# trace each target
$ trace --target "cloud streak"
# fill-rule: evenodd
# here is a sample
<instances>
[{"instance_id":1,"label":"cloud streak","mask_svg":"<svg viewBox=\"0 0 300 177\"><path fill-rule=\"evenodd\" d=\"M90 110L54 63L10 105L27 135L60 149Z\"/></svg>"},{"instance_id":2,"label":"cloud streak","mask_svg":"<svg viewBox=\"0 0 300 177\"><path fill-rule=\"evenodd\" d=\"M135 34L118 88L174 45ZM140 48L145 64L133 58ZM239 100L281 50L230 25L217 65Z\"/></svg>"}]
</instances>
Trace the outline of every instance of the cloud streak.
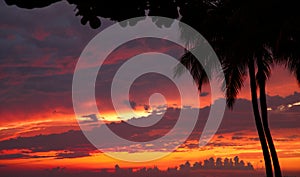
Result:
<instances>
[{"instance_id":1,"label":"cloud streak","mask_svg":"<svg viewBox=\"0 0 300 177\"><path fill-rule=\"evenodd\" d=\"M68 151L64 153L57 153L57 158L68 158L85 156L89 156L89 153L96 151L96 150L79 130L56 134L40 135L29 137L21 137L0 141L0 151L4 151L17 149L21 150L24 149L29 150L30 153L55 151ZM218 131L217 130L216 138L209 142L207 146L216 147L223 147L232 146L236 147L240 146L240 142L244 142L247 141L252 144L256 144L258 140L251 110L251 104L248 100L238 99L236 108L232 111L226 110L224 118ZM124 121L117 123L112 123L107 126L120 137L137 142L146 142L164 136L173 126L176 121L178 115L181 110L177 109L168 108L167 111L160 121L160 116L155 115L155 112L149 116L137 119L130 119L128 123ZM274 111L270 116L272 131L283 130L296 129L300 127L298 119L300 112L278 112ZM168 148L168 143L175 143L181 137L176 134L170 137L169 142L157 144L153 144L150 146L134 146L127 144L120 144L116 142L111 142L110 139L106 139L105 146L101 147L111 149L118 148L125 152L135 152L148 150L153 151L158 151ZM200 110L200 114L195 129L185 144L180 147L187 150L192 149L197 149L201 132L206 122L207 116L210 109L211 108L207 107ZM280 137L276 136L274 137L275 142L287 142L296 141L300 137L294 133L287 136L285 135ZM154 121L154 120L158 123L146 128L140 128L130 125L133 121L137 124L142 124L147 125L149 120ZM1 159L10 158L24 158L27 156L20 156L21 154L2 156ZM98 120L96 115L86 115L87 121L92 122ZM102 126L95 128L96 132L102 132ZM248 137L250 132L252 132L252 137ZM247 134L243 133L247 129ZM188 108L192 110L196 108ZM295 94L296 98L299 95ZM231 137L226 136L229 134Z\"/></svg>"}]
</instances>

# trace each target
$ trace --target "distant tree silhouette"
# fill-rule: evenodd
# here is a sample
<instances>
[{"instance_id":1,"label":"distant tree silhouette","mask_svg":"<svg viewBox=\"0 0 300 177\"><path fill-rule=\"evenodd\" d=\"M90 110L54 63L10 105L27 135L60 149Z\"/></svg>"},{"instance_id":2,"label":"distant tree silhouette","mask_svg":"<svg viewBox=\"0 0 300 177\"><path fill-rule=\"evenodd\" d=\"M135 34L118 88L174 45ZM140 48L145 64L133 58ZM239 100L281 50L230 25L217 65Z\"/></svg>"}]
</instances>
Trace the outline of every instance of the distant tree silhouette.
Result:
<instances>
[{"instance_id":1,"label":"distant tree silhouette","mask_svg":"<svg viewBox=\"0 0 300 177\"><path fill-rule=\"evenodd\" d=\"M116 164L115 167L115 173L118 174L122 172L122 171L118 164Z\"/></svg>"},{"instance_id":2,"label":"distant tree silhouette","mask_svg":"<svg viewBox=\"0 0 300 177\"><path fill-rule=\"evenodd\" d=\"M238 156L235 156L234 159L234 165L237 166L238 166L239 162L239 160Z\"/></svg>"},{"instance_id":3,"label":"distant tree silhouette","mask_svg":"<svg viewBox=\"0 0 300 177\"><path fill-rule=\"evenodd\" d=\"M230 166L229 160L230 159L226 158L224 160L224 168L229 168Z\"/></svg>"},{"instance_id":4,"label":"distant tree silhouette","mask_svg":"<svg viewBox=\"0 0 300 177\"><path fill-rule=\"evenodd\" d=\"M225 158L223 163L222 158L217 158L215 162L213 157L204 160L204 165L202 165L202 162L195 162L192 168L193 169L227 169L248 170L252 170L254 169L251 163L248 162L246 167L245 165L245 162L243 160L239 160L238 156L235 156L234 159L234 163L233 163L231 158L229 158L231 159Z\"/></svg>"},{"instance_id":5,"label":"distant tree silhouette","mask_svg":"<svg viewBox=\"0 0 300 177\"><path fill-rule=\"evenodd\" d=\"M179 169L178 167L171 168L170 166L166 171L160 170L156 165L152 168L144 168L146 167L136 170L135 172L130 169L123 169L118 166L120 165L115 165L115 172L110 174L109 175L106 171L107 176L112 176L116 173L116 177L135 176L139 177L144 176L152 177L167 176L180 176L185 177L189 174L194 171L201 170L254 170L252 164L248 162L246 167L243 160L239 160L238 156L234 157L235 164L231 165L225 166L225 162L226 160L229 165L229 159L225 158L223 164L222 158L217 158L216 163L213 157L204 160L204 165L202 165L202 162L195 162L193 166L192 167L189 161L187 161L184 163L179 165Z\"/></svg>"},{"instance_id":6,"label":"distant tree silhouette","mask_svg":"<svg viewBox=\"0 0 300 177\"><path fill-rule=\"evenodd\" d=\"M202 164L202 162L195 162L193 165L193 169L199 169L203 167Z\"/></svg>"},{"instance_id":7,"label":"distant tree silhouette","mask_svg":"<svg viewBox=\"0 0 300 177\"><path fill-rule=\"evenodd\" d=\"M223 166L222 159L221 158L217 158L216 161L216 168L221 168Z\"/></svg>"},{"instance_id":8,"label":"distant tree silhouette","mask_svg":"<svg viewBox=\"0 0 300 177\"><path fill-rule=\"evenodd\" d=\"M231 158L229 161L229 167L233 167L233 162Z\"/></svg>"}]
</instances>

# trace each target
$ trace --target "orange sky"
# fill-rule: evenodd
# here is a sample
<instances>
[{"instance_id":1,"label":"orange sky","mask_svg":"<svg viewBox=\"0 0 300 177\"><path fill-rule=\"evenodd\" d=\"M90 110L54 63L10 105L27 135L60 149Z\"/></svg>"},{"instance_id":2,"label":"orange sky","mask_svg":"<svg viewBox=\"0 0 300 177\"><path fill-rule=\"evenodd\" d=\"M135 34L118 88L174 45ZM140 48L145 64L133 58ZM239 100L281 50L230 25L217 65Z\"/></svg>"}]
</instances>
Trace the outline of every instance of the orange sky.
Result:
<instances>
[{"instance_id":1,"label":"orange sky","mask_svg":"<svg viewBox=\"0 0 300 177\"><path fill-rule=\"evenodd\" d=\"M145 163L132 163L119 161L104 155L96 151L90 153L90 156L84 157L58 159L51 157L39 158L38 160L34 158L26 158L4 159L0 160L0 164L4 164L11 167L26 168L32 168L32 164L36 168L47 168L59 166L63 166L70 169L83 168L83 169L112 168L116 163L124 167L138 167L158 165L161 168L173 167L188 160L192 162L203 160L210 157L233 157L237 155L242 159L253 164L256 167L261 167L262 163L258 162L262 159L262 155L259 142L250 142L246 139L235 140L238 146L234 146L228 145L220 146L209 145L199 149L180 148L175 152L168 156L158 160ZM2 121L0 129L1 135L1 140L20 136L25 137L30 137L41 134L45 135L49 134L65 132L69 130L79 130L74 114L70 113L66 110L61 109L60 111L54 112L32 114L32 119L24 121L20 119L17 121ZM284 138L300 133L299 127L292 129L276 129L272 131L282 167L286 170L298 170L297 164L300 163L300 136L290 140L284 140ZM279 95L283 97L293 94L298 88L295 79L287 72L281 68L276 68L273 72L273 76L268 83L267 91L269 95ZM257 137L255 129L246 132L238 131L231 133L220 134L225 138L218 139L217 134L211 142L215 142L222 141L222 143L228 143L232 142L233 134L243 133L247 137ZM51 151L45 152L28 153L31 155L46 156L55 156L56 154L65 151ZM247 88L248 84L245 82L245 87L239 97L249 99L249 93ZM204 101L211 99L208 97L199 97L202 101L203 106L208 106L209 101ZM7 151L2 151L2 155L16 154L17 150L9 150ZM141 111L141 115L149 115L141 107L136 109ZM110 111L101 113L101 116L112 116ZM277 80L285 80L287 84L283 84ZM144 155L151 155L151 152L144 152ZM19 113L19 118L23 115ZM288 118L285 122L289 122Z\"/></svg>"}]
</instances>

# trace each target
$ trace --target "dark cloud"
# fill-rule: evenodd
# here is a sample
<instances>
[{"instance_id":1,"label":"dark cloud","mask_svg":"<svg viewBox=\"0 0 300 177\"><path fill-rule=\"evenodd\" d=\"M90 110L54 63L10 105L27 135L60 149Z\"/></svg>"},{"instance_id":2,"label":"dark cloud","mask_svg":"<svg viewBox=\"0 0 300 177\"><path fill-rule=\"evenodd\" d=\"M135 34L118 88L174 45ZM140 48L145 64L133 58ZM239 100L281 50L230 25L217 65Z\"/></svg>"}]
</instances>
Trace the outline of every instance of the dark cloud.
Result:
<instances>
[{"instance_id":1,"label":"dark cloud","mask_svg":"<svg viewBox=\"0 0 300 177\"><path fill-rule=\"evenodd\" d=\"M88 151L92 151L96 149L89 142L82 133L81 131L68 131L68 132L57 134L43 135L39 135L31 137L20 137L12 139L6 140L0 142L0 151L6 150L21 149L26 149L31 151L29 152L39 152L58 151L65 150L70 151L84 149Z\"/></svg>"},{"instance_id":2,"label":"dark cloud","mask_svg":"<svg viewBox=\"0 0 300 177\"><path fill-rule=\"evenodd\" d=\"M19 119L18 114L22 114L22 120L34 119L32 115L36 115L39 117L48 117L47 113L58 108L67 108L66 112L72 113L72 98L71 96L73 72L78 59L86 44L99 32L113 23L103 19L101 29L96 30L92 30L88 27L81 25L79 20L74 15L73 9L63 1L54 5L46 9L36 9L29 11L17 8L13 6L8 7L4 5L0 7L0 14L2 18L0 20L0 33L1 37L0 44L0 65L1 69L0 74L0 101L8 104L0 107L0 111L7 121L15 121ZM138 40L129 42L115 50L107 59L106 64L102 66L99 75L103 76L97 78L96 87L97 105L104 111L112 111L112 106L110 96L110 84L114 75L117 70L125 60L140 53L152 51L159 51L177 58L183 53L178 46L165 40L151 39L145 40ZM139 86L139 89L135 89L132 103L137 103L143 104L148 103L148 95L155 91L155 85L164 85L162 92L169 98L173 98L166 83L166 79L161 77L154 77L149 75L142 78L132 85ZM15 114L12 115L10 110L15 110ZM56 14L60 14L58 19ZM152 83L154 79L156 84ZM135 108L135 104L131 105Z\"/></svg>"},{"instance_id":3,"label":"dark cloud","mask_svg":"<svg viewBox=\"0 0 300 177\"><path fill-rule=\"evenodd\" d=\"M1 154L0 157L0 159L17 159L26 157L30 157L23 154Z\"/></svg>"},{"instance_id":4,"label":"dark cloud","mask_svg":"<svg viewBox=\"0 0 300 177\"><path fill-rule=\"evenodd\" d=\"M300 135L292 135L290 136L286 137L293 140L300 137Z\"/></svg>"},{"instance_id":5,"label":"dark cloud","mask_svg":"<svg viewBox=\"0 0 300 177\"><path fill-rule=\"evenodd\" d=\"M54 4L51 8L27 10L21 9L14 6L6 6L4 1L0 1L0 34L1 38L0 43L0 89L0 101L8 104L0 106L1 116L6 117L0 121L14 121L19 119L21 113L22 115L22 120L34 119L34 114L43 117L41 114L49 113L51 109L65 108L70 114L72 107L71 91L72 81L72 76L78 57L85 46L92 38L98 32L109 25L108 20L103 20L103 28L96 30L92 30L88 27L81 26L80 22L74 15L73 8L65 2ZM14 110L14 114L11 114L11 110Z\"/></svg>"},{"instance_id":6,"label":"dark cloud","mask_svg":"<svg viewBox=\"0 0 300 177\"><path fill-rule=\"evenodd\" d=\"M207 146L218 147L222 147L231 146L236 147L241 146L241 144L232 142L218 142L215 141L207 143Z\"/></svg>"},{"instance_id":7,"label":"dark cloud","mask_svg":"<svg viewBox=\"0 0 300 177\"><path fill-rule=\"evenodd\" d=\"M137 103L133 101L129 101L130 105L133 109L136 109Z\"/></svg>"},{"instance_id":8,"label":"dark cloud","mask_svg":"<svg viewBox=\"0 0 300 177\"><path fill-rule=\"evenodd\" d=\"M259 138L258 137L254 138L253 137L251 138L247 138L251 141L259 141Z\"/></svg>"},{"instance_id":9,"label":"dark cloud","mask_svg":"<svg viewBox=\"0 0 300 177\"><path fill-rule=\"evenodd\" d=\"M73 74L64 74L62 75L42 76L32 77L28 79L27 80L23 85L22 88L31 92L42 92L46 94L60 93L68 92L70 91L70 87L72 84L72 82Z\"/></svg>"},{"instance_id":10,"label":"dark cloud","mask_svg":"<svg viewBox=\"0 0 300 177\"><path fill-rule=\"evenodd\" d=\"M24 159L35 158L33 159L41 158L45 158L54 157L52 156L43 156L33 155L21 153L17 153L19 154L1 154L0 156L0 160L15 159Z\"/></svg>"},{"instance_id":11,"label":"dark cloud","mask_svg":"<svg viewBox=\"0 0 300 177\"><path fill-rule=\"evenodd\" d=\"M200 95L200 97L205 97L209 95L209 92L201 92Z\"/></svg>"},{"instance_id":12,"label":"dark cloud","mask_svg":"<svg viewBox=\"0 0 300 177\"><path fill-rule=\"evenodd\" d=\"M57 153L56 156L57 159L71 158L75 158L84 157L90 156L91 155L87 152L68 152L64 153Z\"/></svg>"},{"instance_id":13,"label":"dark cloud","mask_svg":"<svg viewBox=\"0 0 300 177\"><path fill-rule=\"evenodd\" d=\"M144 105L144 110L147 111L151 108L150 107L149 105Z\"/></svg>"},{"instance_id":14,"label":"dark cloud","mask_svg":"<svg viewBox=\"0 0 300 177\"><path fill-rule=\"evenodd\" d=\"M274 110L276 110L279 106L283 106L287 107L290 103L291 104L295 103L300 102L300 93L298 92L294 92L294 94L284 97L278 96L279 95L275 96L267 96L267 98L268 106ZM300 107L298 106L292 107L294 110L296 107L296 109ZM298 110L299 112L299 109Z\"/></svg>"},{"instance_id":15,"label":"dark cloud","mask_svg":"<svg viewBox=\"0 0 300 177\"><path fill-rule=\"evenodd\" d=\"M230 139L235 140L239 140L244 139L244 137L238 136L232 136L232 138Z\"/></svg>"},{"instance_id":16,"label":"dark cloud","mask_svg":"<svg viewBox=\"0 0 300 177\"><path fill-rule=\"evenodd\" d=\"M89 120L85 120L80 123L94 123L98 122L98 119L96 114L91 114L89 115L85 115L81 117L85 118L89 118Z\"/></svg>"}]
</instances>

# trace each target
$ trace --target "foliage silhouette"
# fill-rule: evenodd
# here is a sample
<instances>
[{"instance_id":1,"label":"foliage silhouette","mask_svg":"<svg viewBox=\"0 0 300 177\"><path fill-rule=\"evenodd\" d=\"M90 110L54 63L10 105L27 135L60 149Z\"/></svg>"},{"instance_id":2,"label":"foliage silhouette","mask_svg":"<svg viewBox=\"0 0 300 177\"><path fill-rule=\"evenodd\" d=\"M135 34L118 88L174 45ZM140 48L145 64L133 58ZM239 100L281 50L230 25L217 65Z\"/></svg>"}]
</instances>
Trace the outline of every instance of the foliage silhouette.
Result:
<instances>
[{"instance_id":1,"label":"foliage silhouette","mask_svg":"<svg viewBox=\"0 0 300 177\"><path fill-rule=\"evenodd\" d=\"M233 158L235 159L229 158L231 159L225 158L223 163L222 158L217 158L216 162L213 157L212 157L208 159L204 160L204 163L200 162L195 162L192 166L188 160L184 164L180 164L179 167L172 167L174 168L169 167L166 171L161 170L157 167L155 166L151 168L142 168L135 171L132 170L134 169L128 168L122 169L119 165L115 165L114 173L104 172L105 173L110 174L117 177L128 176L156 176L154 177L161 176L192 176L189 174L191 174L195 171L203 170L201 171L210 170L229 170L227 171L234 170L246 170L244 171L254 170L253 165L250 163L245 164L244 160L240 160L237 156ZM230 162L232 163L225 163L227 162L231 161ZM198 173L201 174L201 172Z\"/></svg>"},{"instance_id":2,"label":"foliage silhouette","mask_svg":"<svg viewBox=\"0 0 300 177\"><path fill-rule=\"evenodd\" d=\"M206 38L213 46L221 60L225 74L226 82L224 86L226 94L228 107L232 107L240 89L242 88L246 74L247 67L249 71L253 108L255 120L264 155L267 176L273 176L270 156L268 150L268 145L270 150L276 177L282 176L277 155L268 124L268 118L265 87L266 81L270 76L271 72L270 68L273 63L284 64L296 77L299 83L300 81L299 76L300 72L299 63L299 22L298 22L300 15L295 13L296 8L291 8L292 12L290 14L288 7L292 7L288 3L279 1L246 1L240 2L228 1L224 1L218 5L219 9L214 9L199 26L198 24L193 27L202 32ZM203 66L199 66L191 52L187 52L181 59L181 63L186 66L194 77L200 89L203 83L207 82L208 73L204 73ZM260 93L260 103L261 115L260 115L258 106L256 88L258 85ZM192 50L197 49L198 45L194 43L194 39L192 39ZM281 16L277 15L279 11L285 13ZM285 25L288 25L289 30L285 30ZM255 68L257 68L257 72L255 75ZM229 2L234 2L234 4L228 3ZM184 17L189 19L189 16ZM236 6L238 9L234 10Z\"/></svg>"}]
</instances>

